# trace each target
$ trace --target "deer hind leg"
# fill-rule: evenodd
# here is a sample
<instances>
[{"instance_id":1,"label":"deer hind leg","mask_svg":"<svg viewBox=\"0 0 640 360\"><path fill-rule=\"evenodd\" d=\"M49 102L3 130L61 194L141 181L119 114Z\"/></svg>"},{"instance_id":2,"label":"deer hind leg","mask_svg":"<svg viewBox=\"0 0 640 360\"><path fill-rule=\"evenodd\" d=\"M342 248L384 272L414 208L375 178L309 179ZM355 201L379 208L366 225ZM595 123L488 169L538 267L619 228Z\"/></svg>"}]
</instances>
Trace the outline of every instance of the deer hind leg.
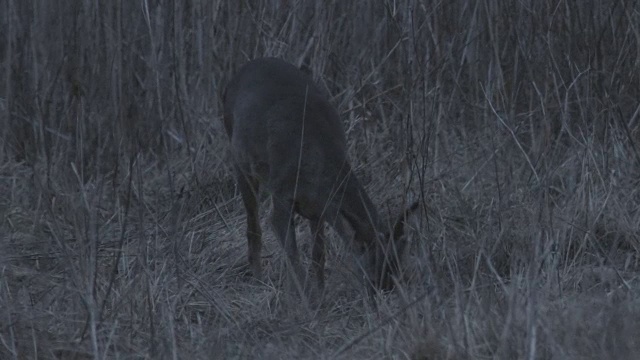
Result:
<instances>
[{"instance_id":1,"label":"deer hind leg","mask_svg":"<svg viewBox=\"0 0 640 360\"><path fill-rule=\"evenodd\" d=\"M255 278L262 281L262 270L261 257L262 241L261 239L262 233L260 225L258 200L257 198L259 191L259 183L257 179L244 174L238 169L237 181L239 189L241 193L247 216L247 227L246 234L248 242L248 263Z\"/></svg>"},{"instance_id":2,"label":"deer hind leg","mask_svg":"<svg viewBox=\"0 0 640 360\"><path fill-rule=\"evenodd\" d=\"M273 208L272 223L274 231L280 243L286 254L287 266L290 273L288 277L291 282L291 288L302 295L304 287L304 274L301 267L298 249L295 236L293 205L293 201L283 201L281 197L272 196Z\"/></svg>"}]
</instances>

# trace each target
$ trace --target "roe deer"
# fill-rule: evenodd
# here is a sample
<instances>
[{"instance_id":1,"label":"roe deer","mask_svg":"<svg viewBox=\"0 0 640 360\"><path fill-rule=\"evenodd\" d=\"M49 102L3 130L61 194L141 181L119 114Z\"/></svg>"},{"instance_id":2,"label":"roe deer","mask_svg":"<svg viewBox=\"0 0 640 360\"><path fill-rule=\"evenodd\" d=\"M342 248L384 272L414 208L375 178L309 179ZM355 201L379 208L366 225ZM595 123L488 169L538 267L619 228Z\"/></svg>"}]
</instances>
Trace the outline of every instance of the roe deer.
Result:
<instances>
[{"instance_id":1,"label":"roe deer","mask_svg":"<svg viewBox=\"0 0 640 360\"><path fill-rule=\"evenodd\" d=\"M313 237L312 261L308 277L315 276L320 292L324 287L325 239L323 224L328 222L341 232L337 217L342 216L355 232L355 246L365 258L362 265L369 284L381 289L389 289L394 285L391 276L398 271L398 256L407 242L402 239L407 213L416 209L418 204L414 204L398 219L391 238L387 224L383 223L369 197L353 172L347 157L346 138L337 110L329 102L327 94L316 86L310 76L293 65L276 58L261 58L245 64L231 80L223 95L225 128L230 140L238 183L247 215L248 262L255 277L262 279L261 250L262 246L258 207L258 194L261 183L269 191L273 203L272 226L286 254L288 263L293 269L298 291L304 283L295 236L293 216L294 212L308 219Z\"/></svg>"}]
</instances>

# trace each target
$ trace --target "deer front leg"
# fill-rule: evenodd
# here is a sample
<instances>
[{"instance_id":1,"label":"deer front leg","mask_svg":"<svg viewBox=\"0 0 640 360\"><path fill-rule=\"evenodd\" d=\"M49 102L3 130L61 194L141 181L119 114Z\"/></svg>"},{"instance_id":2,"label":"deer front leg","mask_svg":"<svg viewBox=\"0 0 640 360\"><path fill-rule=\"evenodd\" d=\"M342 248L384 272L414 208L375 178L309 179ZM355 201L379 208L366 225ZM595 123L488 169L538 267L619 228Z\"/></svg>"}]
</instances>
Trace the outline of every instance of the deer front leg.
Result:
<instances>
[{"instance_id":1,"label":"deer front leg","mask_svg":"<svg viewBox=\"0 0 640 360\"><path fill-rule=\"evenodd\" d=\"M301 268L297 244L295 237L294 218L292 202L288 201L283 201L279 198L273 197L273 206L272 223L274 231L286 255L287 265L288 270L293 273L288 276L293 285L292 288L302 295L304 294L304 273Z\"/></svg>"},{"instance_id":2,"label":"deer front leg","mask_svg":"<svg viewBox=\"0 0 640 360\"><path fill-rule=\"evenodd\" d=\"M317 283L317 288L320 294L324 291L324 273L326 257L325 256L325 236L323 228L323 220L310 220L310 225L313 240L312 255L312 262L309 271L309 279L315 278Z\"/></svg>"}]
</instances>

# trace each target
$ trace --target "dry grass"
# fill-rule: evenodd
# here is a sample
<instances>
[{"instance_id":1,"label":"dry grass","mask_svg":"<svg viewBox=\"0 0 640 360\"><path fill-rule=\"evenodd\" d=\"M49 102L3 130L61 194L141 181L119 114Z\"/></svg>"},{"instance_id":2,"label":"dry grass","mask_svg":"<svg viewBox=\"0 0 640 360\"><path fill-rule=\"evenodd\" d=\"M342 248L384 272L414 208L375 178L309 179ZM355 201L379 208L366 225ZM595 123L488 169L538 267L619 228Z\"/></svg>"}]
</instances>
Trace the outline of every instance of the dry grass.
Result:
<instances>
[{"instance_id":1,"label":"dry grass","mask_svg":"<svg viewBox=\"0 0 640 360\"><path fill-rule=\"evenodd\" d=\"M122 1L118 2L10 0L0 3L0 337L0 358L120 359L317 358L480 359L636 359L640 351L640 62L640 9L635 1L503 2L495 0L440 2L397 1L304 3L299 1ZM227 141L220 122L219 92L234 71L250 57L279 56L308 68L333 97L344 118L352 157L360 177L384 215L391 213L409 197L423 199L423 211L411 223L412 248L406 264L406 281L396 292L378 295L376 308L369 303L352 270L352 259L336 236L328 255L327 291L318 308L309 311L283 292L282 254L268 226L269 201L263 201L266 284L248 278L243 212L226 157ZM302 244L308 237L307 225L298 228Z\"/></svg>"}]
</instances>

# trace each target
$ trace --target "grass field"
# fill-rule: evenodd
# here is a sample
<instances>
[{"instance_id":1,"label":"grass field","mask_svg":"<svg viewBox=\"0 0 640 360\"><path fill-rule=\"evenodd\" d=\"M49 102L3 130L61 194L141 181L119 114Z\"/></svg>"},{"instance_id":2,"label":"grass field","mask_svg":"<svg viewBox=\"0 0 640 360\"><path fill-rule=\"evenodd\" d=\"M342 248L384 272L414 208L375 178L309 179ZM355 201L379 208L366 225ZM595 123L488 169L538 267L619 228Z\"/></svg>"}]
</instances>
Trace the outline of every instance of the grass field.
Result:
<instances>
[{"instance_id":1,"label":"grass field","mask_svg":"<svg viewBox=\"0 0 640 360\"><path fill-rule=\"evenodd\" d=\"M640 359L640 4L634 0L534 1L337 1L174 1L4 0L0 3L0 359L553 359ZM231 76L249 59L276 55L308 70L331 97L343 118L353 166L382 215L394 214L409 201L421 199L420 211L409 221L410 248L404 263L405 277L396 291L377 294L374 307L355 272L352 254L333 232L329 246L325 295L312 310L285 294L286 271L282 252L269 227L270 202L266 193L262 201L265 283L254 281L247 268L244 212L227 151L229 144L221 122L221 93ZM308 263L309 229L301 220L296 232Z\"/></svg>"}]
</instances>

